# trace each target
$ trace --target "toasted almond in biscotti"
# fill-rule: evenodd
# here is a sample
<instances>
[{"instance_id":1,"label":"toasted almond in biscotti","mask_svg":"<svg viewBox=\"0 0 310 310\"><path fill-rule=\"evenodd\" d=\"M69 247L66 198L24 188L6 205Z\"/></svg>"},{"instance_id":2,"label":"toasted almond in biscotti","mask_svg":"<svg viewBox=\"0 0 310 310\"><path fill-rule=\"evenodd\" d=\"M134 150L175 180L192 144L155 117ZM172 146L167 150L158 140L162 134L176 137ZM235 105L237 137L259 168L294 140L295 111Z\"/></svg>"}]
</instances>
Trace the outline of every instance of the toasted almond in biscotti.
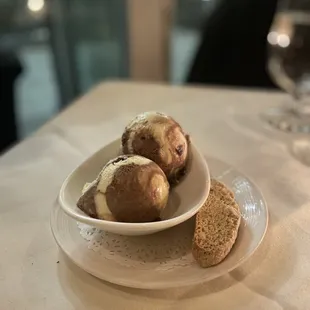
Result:
<instances>
[{"instance_id":1,"label":"toasted almond in biscotti","mask_svg":"<svg viewBox=\"0 0 310 310\"><path fill-rule=\"evenodd\" d=\"M196 223L194 236L193 240L192 251L193 256L201 267L209 267L217 264L224 260L231 250L236 240L241 219L239 208L234 199L232 192L223 184L212 179L210 194L207 200L196 216Z\"/></svg>"}]
</instances>

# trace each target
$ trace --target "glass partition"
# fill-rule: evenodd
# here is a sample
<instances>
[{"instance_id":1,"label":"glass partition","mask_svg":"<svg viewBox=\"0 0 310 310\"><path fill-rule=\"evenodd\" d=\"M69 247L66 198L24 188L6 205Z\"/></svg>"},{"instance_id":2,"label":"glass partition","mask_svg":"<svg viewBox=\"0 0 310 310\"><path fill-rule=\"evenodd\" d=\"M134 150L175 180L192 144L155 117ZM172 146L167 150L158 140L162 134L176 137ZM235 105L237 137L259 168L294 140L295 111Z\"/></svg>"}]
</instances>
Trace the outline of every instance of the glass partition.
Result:
<instances>
[{"instance_id":1,"label":"glass partition","mask_svg":"<svg viewBox=\"0 0 310 310\"><path fill-rule=\"evenodd\" d=\"M14 102L6 103L15 107L9 110L17 125L20 138L28 135L39 127L74 99L102 80L114 78L125 78L129 76L128 61L127 20L127 2L122 0L10 0L0 0L0 63L10 62L10 71L20 67L21 71L11 83L14 90ZM10 58L14 57L14 64Z\"/></svg>"}]
</instances>

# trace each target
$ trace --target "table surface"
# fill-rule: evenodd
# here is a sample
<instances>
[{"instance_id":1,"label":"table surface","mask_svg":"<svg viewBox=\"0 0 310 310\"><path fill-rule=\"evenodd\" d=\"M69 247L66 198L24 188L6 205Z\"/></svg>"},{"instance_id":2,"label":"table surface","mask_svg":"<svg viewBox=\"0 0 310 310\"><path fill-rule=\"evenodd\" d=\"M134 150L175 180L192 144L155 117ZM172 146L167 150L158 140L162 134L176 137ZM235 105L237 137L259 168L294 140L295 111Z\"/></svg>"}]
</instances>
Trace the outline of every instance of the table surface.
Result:
<instances>
[{"instance_id":1,"label":"table surface","mask_svg":"<svg viewBox=\"0 0 310 310\"><path fill-rule=\"evenodd\" d=\"M53 309L57 310L102 309L207 309L285 309L290 310L310 309L310 194L309 190L310 170L291 156L292 137L272 130L260 120L260 113L270 107L282 104L286 97L279 93L218 89L174 87L159 85L119 82L108 82L100 85L79 100L29 138L0 158L0 309L11 310L15 309L32 310ZM192 136L205 154L216 157L242 170L260 187L268 203L270 212L270 224L266 237L257 252L243 265L227 275L202 285L161 291L150 291L119 287L96 279L74 265L61 254L52 236L49 222L50 212L62 182L68 173L86 158L105 144L120 136L124 127L138 112L158 109L174 116Z\"/></svg>"}]
</instances>

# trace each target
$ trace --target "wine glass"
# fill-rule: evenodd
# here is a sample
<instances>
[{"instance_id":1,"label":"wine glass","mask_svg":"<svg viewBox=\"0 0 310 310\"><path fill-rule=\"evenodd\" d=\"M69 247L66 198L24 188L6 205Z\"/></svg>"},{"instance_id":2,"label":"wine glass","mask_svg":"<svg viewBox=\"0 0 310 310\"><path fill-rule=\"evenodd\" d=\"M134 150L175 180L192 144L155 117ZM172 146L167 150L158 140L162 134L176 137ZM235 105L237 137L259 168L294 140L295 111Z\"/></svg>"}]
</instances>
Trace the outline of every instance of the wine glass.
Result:
<instances>
[{"instance_id":1,"label":"wine glass","mask_svg":"<svg viewBox=\"0 0 310 310\"><path fill-rule=\"evenodd\" d=\"M280 2L279 6L269 33L267 38L269 57L268 68L272 78L283 89L292 96L292 101L290 105L272 109L265 112L263 116L272 126L283 131L299 133L310 133L310 100L307 98L310 93L310 0L287 0Z\"/></svg>"}]
</instances>

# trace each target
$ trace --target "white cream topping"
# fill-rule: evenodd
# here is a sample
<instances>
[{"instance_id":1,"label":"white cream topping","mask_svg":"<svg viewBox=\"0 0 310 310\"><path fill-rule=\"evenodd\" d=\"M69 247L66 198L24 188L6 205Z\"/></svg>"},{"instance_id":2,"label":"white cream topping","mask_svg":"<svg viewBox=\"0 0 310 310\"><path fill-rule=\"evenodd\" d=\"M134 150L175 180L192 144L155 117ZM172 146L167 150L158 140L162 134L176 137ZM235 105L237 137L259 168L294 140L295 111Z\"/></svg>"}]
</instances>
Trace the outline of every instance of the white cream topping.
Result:
<instances>
[{"instance_id":1,"label":"white cream topping","mask_svg":"<svg viewBox=\"0 0 310 310\"><path fill-rule=\"evenodd\" d=\"M158 117L169 118L167 115L157 112L153 111L148 111L150 112L145 112L138 115L131 121L127 127L127 128L131 130L132 129L137 125L140 126L142 121L151 121Z\"/></svg>"},{"instance_id":2,"label":"white cream topping","mask_svg":"<svg viewBox=\"0 0 310 310\"><path fill-rule=\"evenodd\" d=\"M96 209L98 216L98 218L108 220L111 218L112 214L107 205L106 202L104 194L97 192L95 195L94 199L95 201ZM94 185L98 181L96 180L92 181L94 182L86 183L84 186L82 190L82 194L83 194Z\"/></svg>"},{"instance_id":3,"label":"white cream topping","mask_svg":"<svg viewBox=\"0 0 310 310\"><path fill-rule=\"evenodd\" d=\"M82 194L83 194L97 181L95 180L92 182L87 182L84 186L82 190Z\"/></svg>"},{"instance_id":4,"label":"white cream topping","mask_svg":"<svg viewBox=\"0 0 310 310\"><path fill-rule=\"evenodd\" d=\"M94 198L97 212L98 218L102 219L106 219L110 216L112 215L112 214L107 204L105 195L103 193L99 192L97 192Z\"/></svg>"},{"instance_id":5,"label":"white cream topping","mask_svg":"<svg viewBox=\"0 0 310 310\"><path fill-rule=\"evenodd\" d=\"M120 167L132 164L139 165L146 165L152 162L152 161L148 159L141 156L132 156L124 160L116 162L111 164L114 160L112 160L104 167L99 175L99 181L97 187L98 192L95 197L96 210L99 218L104 218L107 214L111 215L112 214L107 204L105 193L108 186L112 183L113 179L115 173Z\"/></svg>"}]
</instances>

